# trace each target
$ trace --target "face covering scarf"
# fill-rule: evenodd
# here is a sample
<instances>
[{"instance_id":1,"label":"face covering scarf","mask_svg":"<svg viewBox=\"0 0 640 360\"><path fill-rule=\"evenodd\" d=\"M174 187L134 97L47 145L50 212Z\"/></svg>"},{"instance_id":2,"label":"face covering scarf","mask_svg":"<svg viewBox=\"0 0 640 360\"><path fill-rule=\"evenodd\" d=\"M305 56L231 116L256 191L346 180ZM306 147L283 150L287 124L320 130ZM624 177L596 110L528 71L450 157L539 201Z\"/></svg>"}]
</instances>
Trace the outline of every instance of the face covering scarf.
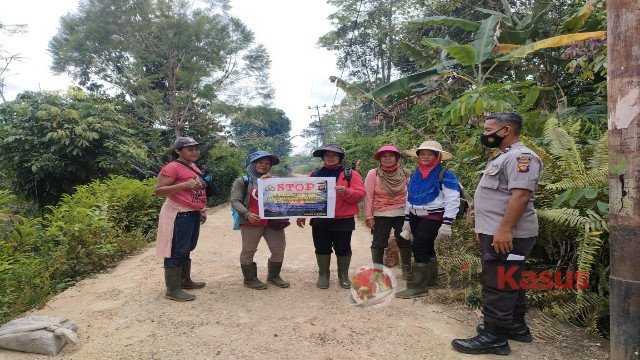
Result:
<instances>
[{"instance_id":1,"label":"face covering scarf","mask_svg":"<svg viewBox=\"0 0 640 360\"><path fill-rule=\"evenodd\" d=\"M408 192L408 200L411 205L424 205L434 200L440 194L440 185L438 179L439 172L442 167L440 163L441 157L441 153L437 157L427 164L422 164L418 161L418 169L412 174L409 185Z\"/></svg>"},{"instance_id":2,"label":"face covering scarf","mask_svg":"<svg viewBox=\"0 0 640 360\"><path fill-rule=\"evenodd\" d=\"M503 127L494 132L490 134L484 135L483 133L480 137L480 140L483 145L489 148L496 148L500 146L505 137L497 135L497 131L498 132L505 128L507 126L503 126Z\"/></svg>"},{"instance_id":3,"label":"face covering scarf","mask_svg":"<svg viewBox=\"0 0 640 360\"><path fill-rule=\"evenodd\" d=\"M380 180L380 185L389 195L393 196L402 191L403 191L406 185L406 176L407 178L406 170L400 167L398 163L393 166L388 168L381 166L376 169L377 175Z\"/></svg>"}]
</instances>

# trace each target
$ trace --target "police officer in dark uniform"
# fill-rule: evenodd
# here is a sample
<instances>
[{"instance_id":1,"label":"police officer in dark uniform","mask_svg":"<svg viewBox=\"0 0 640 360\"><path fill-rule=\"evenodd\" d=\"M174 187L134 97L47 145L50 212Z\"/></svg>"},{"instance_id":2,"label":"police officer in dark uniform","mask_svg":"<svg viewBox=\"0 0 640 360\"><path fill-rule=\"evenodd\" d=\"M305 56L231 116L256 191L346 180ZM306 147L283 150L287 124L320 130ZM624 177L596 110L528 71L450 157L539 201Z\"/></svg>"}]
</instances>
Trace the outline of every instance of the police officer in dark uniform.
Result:
<instances>
[{"instance_id":1,"label":"police officer in dark uniform","mask_svg":"<svg viewBox=\"0 0 640 360\"><path fill-rule=\"evenodd\" d=\"M482 249L482 284L484 324L477 325L478 336L467 339L455 339L452 343L453 348L463 353L476 354L492 353L506 355L511 352L507 339L524 342L532 342L532 336L525 322L525 314L527 310L526 292L520 286L524 264L535 242L538 232L538 220L532 204L542 169L542 162L538 156L521 142L519 136L522 126L522 117L514 112L499 112L486 116L481 140L484 145L491 148L499 148L499 152L489 161L475 192L475 230Z\"/></svg>"}]
</instances>

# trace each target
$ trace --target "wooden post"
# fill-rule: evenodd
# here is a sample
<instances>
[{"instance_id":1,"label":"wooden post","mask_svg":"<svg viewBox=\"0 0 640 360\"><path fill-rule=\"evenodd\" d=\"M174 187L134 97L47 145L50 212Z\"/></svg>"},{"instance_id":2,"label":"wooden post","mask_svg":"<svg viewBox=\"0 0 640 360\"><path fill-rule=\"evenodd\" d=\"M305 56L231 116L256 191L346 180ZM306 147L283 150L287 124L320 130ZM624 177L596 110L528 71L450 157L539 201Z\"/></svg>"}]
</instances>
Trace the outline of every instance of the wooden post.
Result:
<instances>
[{"instance_id":1,"label":"wooden post","mask_svg":"<svg viewBox=\"0 0 640 360\"><path fill-rule=\"evenodd\" d=\"M640 0L607 0L608 86L609 141L610 239L610 259L611 263L610 284L611 337L610 342L612 360L640 359L640 265L640 185Z\"/></svg>"}]
</instances>

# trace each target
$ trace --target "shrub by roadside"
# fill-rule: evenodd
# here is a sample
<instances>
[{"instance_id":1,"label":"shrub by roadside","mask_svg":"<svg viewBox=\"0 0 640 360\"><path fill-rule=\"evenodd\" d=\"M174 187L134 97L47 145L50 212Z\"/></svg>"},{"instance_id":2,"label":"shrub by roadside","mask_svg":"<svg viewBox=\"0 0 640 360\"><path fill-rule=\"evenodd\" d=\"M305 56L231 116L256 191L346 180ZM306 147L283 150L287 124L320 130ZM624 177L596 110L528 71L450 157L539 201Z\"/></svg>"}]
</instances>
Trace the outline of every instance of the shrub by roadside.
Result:
<instances>
[{"instance_id":1,"label":"shrub by roadside","mask_svg":"<svg viewBox=\"0 0 640 360\"><path fill-rule=\"evenodd\" d=\"M0 207L0 294L0 324L27 310L45 303L50 297L62 291L88 275L116 264L118 260L142 247L154 238L156 221L162 200L153 195L155 178L142 181L116 176L103 181L97 181L77 187L72 195L64 195L57 206L50 206L43 217L30 218L5 212L10 206ZM6 192L0 192L0 206L13 202L12 196Z\"/></svg>"}]
</instances>

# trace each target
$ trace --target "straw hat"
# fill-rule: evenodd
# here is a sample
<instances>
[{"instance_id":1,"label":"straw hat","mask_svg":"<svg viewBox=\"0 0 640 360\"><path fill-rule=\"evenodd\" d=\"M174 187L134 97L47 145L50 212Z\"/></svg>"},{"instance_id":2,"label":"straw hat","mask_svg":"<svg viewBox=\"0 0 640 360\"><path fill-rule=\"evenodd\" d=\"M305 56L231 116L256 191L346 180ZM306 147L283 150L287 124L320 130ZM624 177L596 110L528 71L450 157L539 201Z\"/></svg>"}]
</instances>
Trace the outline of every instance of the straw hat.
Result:
<instances>
[{"instance_id":1,"label":"straw hat","mask_svg":"<svg viewBox=\"0 0 640 360\"><path fill-rule=\"evenodd\" d=\"M454 159L453 158L452 154L446 151L442 150L442 146L439 142L435 141L425 141L416 149L406 150L406 154L413 157L417 157L417 152L420 150L429 150L438 152L442 154L442 161Z\"/></svg>"}]
</instances>

